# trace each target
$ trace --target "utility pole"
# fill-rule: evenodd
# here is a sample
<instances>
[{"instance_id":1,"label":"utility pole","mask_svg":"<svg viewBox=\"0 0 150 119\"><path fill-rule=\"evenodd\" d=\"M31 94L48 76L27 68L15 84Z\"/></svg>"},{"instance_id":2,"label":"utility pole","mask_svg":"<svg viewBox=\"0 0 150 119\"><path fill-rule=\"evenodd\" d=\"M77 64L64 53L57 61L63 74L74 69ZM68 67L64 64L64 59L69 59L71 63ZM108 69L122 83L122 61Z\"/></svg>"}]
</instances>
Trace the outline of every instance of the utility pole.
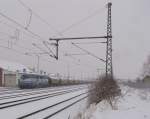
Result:
<instances>
[{"instance_id":1,"label":"utility pole","mask_svg":"<svg viewBox=\"0 0 150 119\"><path fill-rule=\"evenodd\" d=\"M40 73L40 64L39 66L40 62L40 56L38 54L36 55L38 60L37 63L37 72Z\"/></svg>"},{"instance_id":2,"label":"utility pole","mask_svg":"<svg viewBox=\"0 0 150 119\"><path fill-rule=\"evenodd\" d=\"M70 66L68 62L67 64L67 73L68 77L67 75L68 80L70 80Z\"/></svg>"},{"instance_id":3,"label":"utility pole","mask_svg":"<svg viewBox=\"0 0 150 119\"><path fill-rule=\"evenodd\" d=\"M112 3L109 2L108 5L108 11L107 22L107 39L106 54L106 75L107 79L108 77L112 79L113 79L113 75L112 60L112 39L113 38L109 37L108 36L112 36L112 31L111 16L111 9Z\"/></svg>"},{"instance_id":4,"label":"utility pole","mask_svg":"<svg viewBox=\"0 0 150 119\"><path fill-rule=\"evenodd\" d=\"M97 67L98 79L100 77L101 73L100 69L98 68Z\"/></svg>"},{"instance_id":5,"label":"utility pole","mask_svg":"<svg viewBox=\"0 0 150 119\"><path fill-rule=\"evenodd\" d=\"M26 52L25 55L35 55L37 58L37 73L40 73L40 55L37 53Z\"/></svg>"}]
</instances>

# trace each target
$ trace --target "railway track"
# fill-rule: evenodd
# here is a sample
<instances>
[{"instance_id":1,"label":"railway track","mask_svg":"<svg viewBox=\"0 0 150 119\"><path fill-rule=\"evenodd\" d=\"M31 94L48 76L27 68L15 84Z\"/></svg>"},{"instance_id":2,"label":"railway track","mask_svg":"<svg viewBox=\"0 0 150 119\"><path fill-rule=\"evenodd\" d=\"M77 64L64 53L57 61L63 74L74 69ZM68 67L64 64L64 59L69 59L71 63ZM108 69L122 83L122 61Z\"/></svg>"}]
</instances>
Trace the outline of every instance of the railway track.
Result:
<instances>
[{"instance_id":1,"label":"railway track","mask_svg":"<svg viewBox=\"0 0 150 119\"><path fill-rule=\"evenodd\" d=\"M0 92L4 91L8 91L12 89L15 90L19 90L15 88L7 88L1 87L0 90Z\"/></svg>"},{"instance_id":2,"label":"railway track","mask_svg":"<svg viewBox=\"0 0 150 119\"><path fill-rule=\"evenodd\" d=\"M63 95L64 94L73 92L84 89L85 88L74 88L76 89L72 89L60 91L48 94L40 95L41 96L36 96L28 98L16 100L4 102L2 103L0 103L0 109L2 109L15 106L23 104L32 102L37 101L44 99L49 98L56 96Z\"/></svg>"},{"instance_id":3,"label":"railway track","mask_svg":"<svg viewBox=\"0 0 150 119\"><path fill-rule=\"evenodd\" d=\"M11 90L9 90L13 88L11 88L7 90L0 90L0 94L1 96L4 95L9 94L13 94L17 93L15 94L20 93L31 92L36 91L40 91L50 89L59 88L57 87L49 87L45 88L41 88L27 89L15 89ZM61 88L63 88L62 86Z\"/></svg>"},{"instance_id":4,"label":"railway track","mask_svg":"<svg viewBox=\"0 0 150 119\"><path fill-rule=\"evenodd\" d=\"M38 117L39 119L39 115L44 115L39 113L43 113L44 111L44 114L46 109L48 111L50 109L52 109L52 108L60 105L67 102L67 105L66 103L65 106L62 107L57 110L54 109L54 110L51 114L41 117L40 118L43 119L47 119L51 117L57 115L55 114L59 113L64 110L79 102L84 99L88 97L88 92L87 92L80 94L67 99L54 104L41 109L30 113L17 118L18 119L32 118L33 119L37 117ZM69 100L71 102L68 103Z\"/></svg>"},{"instance_id":5,"label":"railway track","mask_svg":"<svg viewBox=\"0 0 150 119\"><path fill-rule=\"evenodd\" d=\"M23 89L25 90L18 89L15 89L11 90L4 90L0 91L0 95L3 95L17 93L28 92L37 90L37 89ZM42 90L43 89L39 89L38 90Z\"/></svg>"},{"instance_id":6,"label":"railway track","mask_svg":"<svg viewBox=\"0 0 150 119\"><path fill-rule=\"evenodd\" d=\"M0 116L6 119L40 119L57 118L58 115L63 113L60 112L70 111L71 106L72 106L78 103L79 104L80 104L79 102L87 98L88 96L88 86L83 85L81 86L77 85L79 86L68 87L51 92L47 94L42 93L37 96L36 94L32 97L28 96L25 98L24 99L14 98L15 99L11 101L7 101L10 99L4 99L4 102L0 102ZM70 113L69 113L64 114L68 117ZM67 117L62 117L58 119L63 119Z\"/></svg>"},{"instance_id":7,"label":"railway track","mask_svg":"<svg viewBox=\"0 0 150 119\"><path fill-rule=\"evenodd\" d=\"M68 105L67 105L64 107L49 115L43 118L44 119L48 119L52 117L61 112L70 107L83 100L89 97L88 96L88 95L85 96L73 102Z\"/></svg>"},{"instance_id":8,"label":"railway track","mask_svg":"<svg viewBox=\"0 0 150 119\"><path fill-rule=\"evenodd\" d=\"M14 94L10 95L0 96L0 100L9 99L21 97L26 96L28 96L33 95L31 96L36 95L47 93L48 93L56 91L59 91L63 89L68 89L71 87L65 87L67 88L62 87L64 88L58 88L54 89L52 88L48 89L50 88L47 89L35 91L27 92L20 93L18 94ZM82 87L82 86L81 85L81 87ZM83 87L84 87L84 86L83 85Z\"/></svg>"}]
</instances>

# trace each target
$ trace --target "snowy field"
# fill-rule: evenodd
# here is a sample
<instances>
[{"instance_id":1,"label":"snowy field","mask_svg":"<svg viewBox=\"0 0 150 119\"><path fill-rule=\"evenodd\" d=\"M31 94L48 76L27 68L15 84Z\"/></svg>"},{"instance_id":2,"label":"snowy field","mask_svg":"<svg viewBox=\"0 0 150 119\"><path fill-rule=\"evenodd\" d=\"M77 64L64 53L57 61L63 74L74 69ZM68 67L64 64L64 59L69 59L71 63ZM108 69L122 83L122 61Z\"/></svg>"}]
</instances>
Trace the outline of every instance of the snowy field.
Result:
<instances>
[{"instance_id":1,"label":"snowy field","mask_svg":"<svg viewBox=\"0 0 150 119\"><path fill-rule=\"evenodd\" d=\"M16 119L23 116L44 108L50 106L51 106L65 100L68 100L68 101L47 109L43 111L30 116L24 118L31 119L43 119L49 115L51 115L66 106L67 106L84 97L88 95L86 93L88 90L88 86L84 85L81 85L77 86L69 86L63 87L47 88L43 89L25 90L14 89L0 88L0 108L4 106L7 106L7 104L1 104L7 102L11 102L10 105L11 104L15 104L19 102L12 102L10 101L21 100L22 100L21 103L25 101L26 101L27 98L37 97L34 99L38 99L40 98L35 96L40 96L45 97L43 99L34 101L27 103L14 106L2 109L0 109L0 115L2 119ZM121 96L117 98L116 104L114 109L105 101L103 101L98 104L97 105L93 104L88 108L87 107L87 98L86 98L79 102L61 111L55 115L51 116L50 119L150 119L150 89L143 89L133 88L123 85L121 85L122 92ZM66 93L59 95L52 96L54 95L52 94L60 94L60 92L64 92ZM49 98L45 98L47 94L51 96ZM27 101L30 100L34 100L32 99L28 99ZM70 98L74 98L73 99L69 100ZM70 92L66 92L67 91L72 91ZM78 96L75 98L72 97ZM82 94L84 95L79 95Z\"/></svg>"},{"instance_id":2,"label":"snowy field","mask_svg":"<svg viewBox=\"0 0 150 119\"><path fill-rule=\"evenodd\" d=\"M115 109L112 109L110 105L105 101L100 102L99 104L95 105L94 104L89 107L91 108L89 108L83 112L77 115L79 116L74 119L150 119L150 89L142 89L132 88L127 86L121 85L122 92L122 96L118 99L116 104Z\"/></svg>"},{"instance_id":3,"label":"snowy field","mask_svg":"<svg viewBox=\"0 0 150 119\"><path fill-rule=\"evenodd\" d=\"M74 115L75 117L77 113L78 112L86 107L86 100L88 99L83 97L86 97L88 93L88 86L86 85L78 85L76 86L70 86L62 87L48 88L29 90L10 89L4 88L0 88L0 113L1 119L20 119L24 118L31 119L43 119L48 117L46 116L52 115L49 119L69 119L67 118L73 119ZM81 99L84 98L82 100L66 109L61 111L55 115L53 115L53 114L58 111L67 106ZM44 110L29 116L25 117L22 116L24 116L42 109L44 109ZM45 110L46 107L51 107L46 109ZM60 102L65 101L62 103Z\"/></svg>"}]
</instances>

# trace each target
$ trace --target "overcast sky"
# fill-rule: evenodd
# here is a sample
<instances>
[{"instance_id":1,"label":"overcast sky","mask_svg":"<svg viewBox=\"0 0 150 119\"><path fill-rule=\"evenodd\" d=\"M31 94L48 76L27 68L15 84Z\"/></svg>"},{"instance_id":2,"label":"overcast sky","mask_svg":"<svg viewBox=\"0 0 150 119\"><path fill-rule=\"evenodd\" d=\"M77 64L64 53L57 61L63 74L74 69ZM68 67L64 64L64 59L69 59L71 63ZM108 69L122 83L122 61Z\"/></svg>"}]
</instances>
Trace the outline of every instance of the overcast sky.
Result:
<instances>
[{"instance_id":1,"label":"overcast sky","mask_svg":"<svg viewBox=\"0 0 150 119\"><path fill-rule=\"evenodd\" d=\"M24 53L28 53L39 52L47 51L47 48L43 45L42 41L49 41L48 39L51 37L67 37L90 36L101 36L106 35L106 30L107 10L106 5L108 1L106 0L38 0L22 0L26 5L30 7L33 12L32 13L31 21L28 27L28 29L42 37L41 39L29 33L10 21L0 15L0 59L18 62L31 67L37 67L37 56L33 55L29 56L24 55ZM142 66L147 57L150 52L150 42L149 38L150 30L149 31L150 25L150 16L149 9L150 1L148 0L111 0L112 4L112 21L113 43L113 63L114 75L119 78L136 78L141 74ZM71 54L78 53L84 53L79 49L70 44L73 42L88 42L92 40L80 40L76 41L60 41L60 56L59 62L47 55L40 55L40 68L50 73L60 73L63 75L68 75L68 71L72 77L93 77L97 76L97 68L101 69L100 72L104 72L105 65L100 61L90 56L79 56L67 57L63 55L67 53ZM31 11L20 4L19 0L0 0L0 12L9 17L13 19L25 27L28 23L31 15ZM86 45L80 44L79 46L90 51L101 58L105 58L105 50L106 48L104 44L94 44ZM37 14L42 18L48 22L48 24L45 23L37 17ZM92 41L105 41L105 39L98 39ZM40 49L32 45L32 43L36 43L36 44ZM54 46L50 46L54 52ZM17 39L13 37L17 35Z\"/></svg>"}]
</instances>

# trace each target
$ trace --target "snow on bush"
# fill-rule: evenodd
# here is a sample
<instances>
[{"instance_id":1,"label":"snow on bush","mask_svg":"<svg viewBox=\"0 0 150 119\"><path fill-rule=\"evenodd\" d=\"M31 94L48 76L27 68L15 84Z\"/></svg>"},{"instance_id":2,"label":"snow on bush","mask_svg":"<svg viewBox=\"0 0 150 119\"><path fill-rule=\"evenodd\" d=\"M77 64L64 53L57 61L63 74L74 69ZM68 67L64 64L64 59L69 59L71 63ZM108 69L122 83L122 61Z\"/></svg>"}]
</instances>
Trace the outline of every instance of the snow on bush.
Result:
<instances>
[{"instance_id":1,"label":"snow on bush","mask_svg":"<svg viewBox=\"0 0 150 119\"><path fill-rule=\"evenodd\" d=\"M91 104L87 110L81 113L76 117L73 119L150 119L150 108L149 110L150 104L150 90L148 89L141 89L133 88L126 86L122 85L121 87L122 91L122 94L118 100L116 104L117 108L114 110L108 102L109 101L104 100L100 102L97 104Z\"/></svg>"},{"instance_id":2,"label":"snow on bush","mask_svg":"<svg viewBox=\"0 0 150 119\"><path fill-rule=\"evenodd\" d=\"M106 78L104 75L103 77L101 77L93 84L91 88L94 89L91 93L90 91L89 98L89 104L96 103L96 104L100 102L101 101L105 100L106 101L110 104L112 108L115 108L116 97L120 95L121 93L121 92L120 88L115 80L110 78Z\"/></svg>"}]
</instances>

